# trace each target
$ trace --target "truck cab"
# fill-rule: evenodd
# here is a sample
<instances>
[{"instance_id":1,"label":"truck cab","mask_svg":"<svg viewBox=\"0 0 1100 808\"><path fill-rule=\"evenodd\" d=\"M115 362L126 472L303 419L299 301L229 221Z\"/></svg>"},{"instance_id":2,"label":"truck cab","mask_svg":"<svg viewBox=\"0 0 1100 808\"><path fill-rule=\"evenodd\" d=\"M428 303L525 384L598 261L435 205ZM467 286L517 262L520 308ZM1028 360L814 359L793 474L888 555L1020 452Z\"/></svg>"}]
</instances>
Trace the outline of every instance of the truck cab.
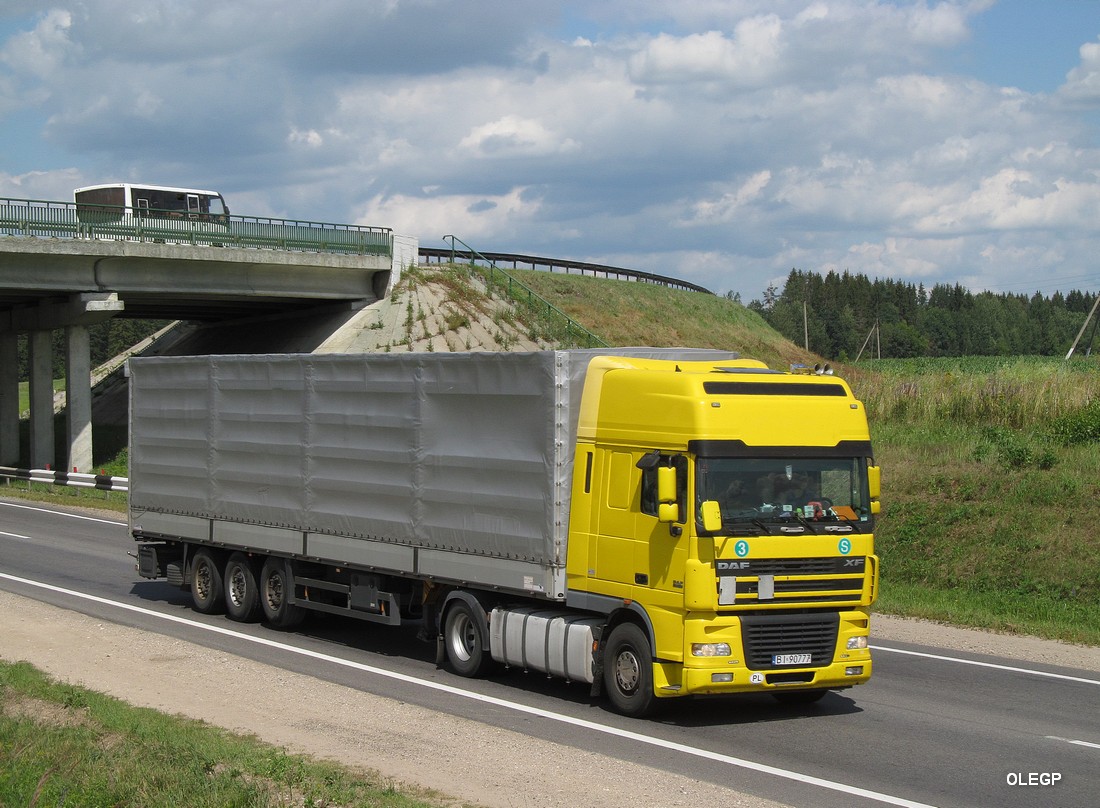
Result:
<instances>
[{"instance_id":1,"label":"truck cab","mask_svg":"<svg viewBox=\"0 0 1100 808\"><path fill-rule=\"evenodd\" d=\"M580 412L567 568L568 604L609 615L602 637L602 684L619 710L644 715L660 697L767 690L783 700L814 700L829 690L861 684L870 678L869 608L876 595L878 563L872 540L879 485L864 410L843 381L832 376L776 372L753 360L673 363L623 357L595 359L590 368Z\"/></svg>"}]
</instances>

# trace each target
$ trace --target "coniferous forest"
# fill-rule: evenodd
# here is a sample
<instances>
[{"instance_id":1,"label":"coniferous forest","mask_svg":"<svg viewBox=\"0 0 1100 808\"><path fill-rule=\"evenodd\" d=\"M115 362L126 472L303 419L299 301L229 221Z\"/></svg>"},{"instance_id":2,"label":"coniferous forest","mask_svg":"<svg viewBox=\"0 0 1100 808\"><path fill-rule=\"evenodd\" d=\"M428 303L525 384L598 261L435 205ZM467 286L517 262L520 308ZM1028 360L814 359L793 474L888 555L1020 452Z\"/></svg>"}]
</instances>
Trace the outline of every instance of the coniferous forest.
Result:
<instances>
[{"instance_id":1,"label":"coniferous forest","mask_svg":"<svg viewBox=\"0 0 1100 808\"><path fill-rule=\"evenodd\" d=\"M797 345L803 345L808 334L808 349L826 358L852 362L862 350L864 359L881 350L882 358L966 356L1065 356L1095 303L1095 294L1079 291L1050 296L983 292L973 293L959 285L936 285L931 288L893 280L869 279L866 275L830 272L826 275L792 269L782 290L770 286L762 300L753 300L747 307L759 313L774 328ZM1097 318L1093 318L1078 344L1077 353L1085 354L1093 343Z\"/></svg>"}]
</instances>

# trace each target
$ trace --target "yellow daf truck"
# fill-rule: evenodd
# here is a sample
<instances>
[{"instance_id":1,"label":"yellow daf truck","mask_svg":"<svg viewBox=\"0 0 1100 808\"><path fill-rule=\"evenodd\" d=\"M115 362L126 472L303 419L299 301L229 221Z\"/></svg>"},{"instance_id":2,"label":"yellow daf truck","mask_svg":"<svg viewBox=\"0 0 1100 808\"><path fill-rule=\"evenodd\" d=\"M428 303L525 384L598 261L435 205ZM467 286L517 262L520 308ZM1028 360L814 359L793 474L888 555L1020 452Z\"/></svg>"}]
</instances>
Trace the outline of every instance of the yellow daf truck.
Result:
<instances>
[{"instance_id":1,"label":"yellow daf truck","mask_svg":"<svg viewBox=\"0 0 1100 808\"><path fill-rule=\"evenodd\" d=\"M130 520L141 575L191 590L195 609L290 628L312 613L335 613L388 624L418 620L437 645L439 663L462 676L481 676L502 665L585 682L623 715L644 716L664 699L767 691L782 700L807 701L869 680L869 612L879 580L872 535L880 488L864 408L843 381L831 375L777 371L722 351L641 348L503 354L332 356L222 356L136 359L131 362Z\"/></svg>"}]
</instances>

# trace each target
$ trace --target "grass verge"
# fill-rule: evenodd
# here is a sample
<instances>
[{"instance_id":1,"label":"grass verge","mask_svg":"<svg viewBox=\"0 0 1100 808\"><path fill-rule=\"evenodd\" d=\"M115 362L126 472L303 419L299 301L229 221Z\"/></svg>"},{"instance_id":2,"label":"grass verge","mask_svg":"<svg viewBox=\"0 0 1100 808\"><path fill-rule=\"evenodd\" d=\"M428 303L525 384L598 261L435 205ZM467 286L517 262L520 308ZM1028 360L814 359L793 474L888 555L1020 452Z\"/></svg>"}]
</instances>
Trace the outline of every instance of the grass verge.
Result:
<instances>
[{"instance_id":1,"label":"grass verge","mask_svg":"<svg viewBox=\"0 0 1100 808\"><path fill-rule=\"evenodd\" d=\"M226 806L274 807L367 806L382 808L424 808L452 803L431 792L415 793L395 786L376 773L356 771L290 753L249 737L236 735L200 722L129 705L115 698L54 681L28 663L0 662L0 806L71 805L214 808Z\"/></svg>"}]
</instances>

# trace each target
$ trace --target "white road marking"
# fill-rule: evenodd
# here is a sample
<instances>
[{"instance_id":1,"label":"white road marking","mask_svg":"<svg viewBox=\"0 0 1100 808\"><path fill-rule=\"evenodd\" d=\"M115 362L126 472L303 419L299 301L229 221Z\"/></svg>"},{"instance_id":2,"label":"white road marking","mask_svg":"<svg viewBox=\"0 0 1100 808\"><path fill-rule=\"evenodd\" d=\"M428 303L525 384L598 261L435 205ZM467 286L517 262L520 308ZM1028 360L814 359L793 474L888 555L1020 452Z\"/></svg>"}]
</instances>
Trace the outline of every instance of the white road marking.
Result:
<instances>
[{"instance_id":1,"label":"white road marking","mask_svg":"<svg viewBox=\"0 0 1100 808\"><path fill-rule=\"evenodd\" d=\"M1100 749L1100 743L1096 743L1080 740L1063 738L1056 736L1045 736L1046 739L1063 742L1068 744L1084 746L1096 749Z\"/></svg>"},{"instance_id":2,"label":"white road marking","mask_svg":"<svg viewBox=\"0 0 1100 808\"><path fill-rule=\"evenodd\" d=\"M0 505L20 509L29 510L76 519L97 522L125 527L128 522L110 520L77 514L52 509L14 503L9 501L3 501Z\"/></svg>"},{"instance_id":3,"label":"white road marking","mask_svg":"<svg viewBox=\"0 0 1100 808\"><path fill-rule=\"evenodd\" d=\"M874 645L872 650L926 658L1000 670L1037 676L1095 685L1100 685L1100 679L1093 679L1049 672L1030 668L1024 668L959 658L949 656Z\"/></svg>"},{"instance_id":4,"label":"white road marking","mask_svg":"<svg viewBox=\"0 0 1100 808\"><path fill-rule=\"evenodd\" d=\"M4 531L0 531L0 536L8 536L13 538L20 539L29 540L31 537L20 534L6 532Z\"/></svg>"},{"instance_id":5,"label":"white road marking","mask_svg":"<svg viewBox=\"0 0 1100 808\"><path fill-rule=\"evenodd\" d=\"M804 784L905 808L934 808L926 804L768 765L597 723L592 721L561 715L538 708L490 696L468 692L457 687L422 679L264 638L247 635L225 627L209 625L175 615L162 613L141 607L6 574L0 572L0 577L18 583L109 606L310 658L464 698L631 741L789 780Z\"/></svg>"}]
</instances>

